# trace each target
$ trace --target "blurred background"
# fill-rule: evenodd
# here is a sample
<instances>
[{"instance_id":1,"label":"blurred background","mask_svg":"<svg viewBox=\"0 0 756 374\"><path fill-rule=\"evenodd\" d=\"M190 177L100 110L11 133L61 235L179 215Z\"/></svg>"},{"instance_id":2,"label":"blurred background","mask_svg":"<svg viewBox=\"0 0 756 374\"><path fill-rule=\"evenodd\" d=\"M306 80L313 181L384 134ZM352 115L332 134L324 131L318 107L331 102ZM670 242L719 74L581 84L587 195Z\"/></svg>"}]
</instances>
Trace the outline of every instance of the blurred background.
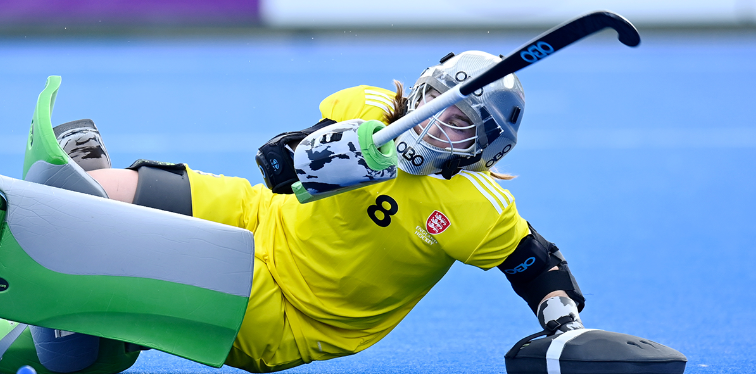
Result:
<instances>
[{"instance_id":1,"label":"blurred background","mask_svg":"<svg viewBox=\"0 0 756 374\"><path fill-rule=\"evenodd\" d=\"M756 78L756 0L515 1L473 0L354 1L258 0L0 0L0 174L20 178L25 140L35 103L48 75L63 76L53 116L53 124L91 117L101 130L115 167L125 167L138 158L187 163L195 169L262 182L253 159L258 146L278 133L308 127L319 120L318 102L337 90L361 84L391 88L394 78L411 85L423 69L448 53L475 49L505 55L552 26L591 11L609 9L626 17L638 27L643 41L635 50L621 45L612 30L598 33L519 73L528 99L516 149L498 164L498 170L519 176L503 185L515 195L520 213L565 253L589 301L582 318L586 326L642 336L678 349L689 358L687 373L756 373L755 340L749 329L756 314L756 299L753 295L756 231L756 137L754 97ZM303 366L292 372L504 372L504 354L517 340L540 329L530 310L510 289L502 273L457 265L385 340L355 356ZM145 352L129 373L207 373L219 371L153 351Z\"/></svg>"},{"instance_id":2,"label":"blurred background","mask_svg":"<svg viewBox=\"0 0 756 374\"><path fill-rule=\"evenodd\" d=\"M0 6L3 33L22 33L89 32L95 35L120 31L160 31L175 30L184 31L188 28L201 28L204 33L207 29L252 28L280 31L286 29L338 29L342 27L420 29L537 28L552 25L586 12L607 9L620 13L639 25L667 28L686 27L740 27L753 25L756 20L756 0L660 0L615 0L611 1L583 0L560 1L550 0L536 0L524 2L485 0L456 1L450 0L417 0L413 1L385 0L380 2L331 0L312 1L300 0L130 0L99 1L95 0L4 0Z\"/></svg>"}]
</instances>

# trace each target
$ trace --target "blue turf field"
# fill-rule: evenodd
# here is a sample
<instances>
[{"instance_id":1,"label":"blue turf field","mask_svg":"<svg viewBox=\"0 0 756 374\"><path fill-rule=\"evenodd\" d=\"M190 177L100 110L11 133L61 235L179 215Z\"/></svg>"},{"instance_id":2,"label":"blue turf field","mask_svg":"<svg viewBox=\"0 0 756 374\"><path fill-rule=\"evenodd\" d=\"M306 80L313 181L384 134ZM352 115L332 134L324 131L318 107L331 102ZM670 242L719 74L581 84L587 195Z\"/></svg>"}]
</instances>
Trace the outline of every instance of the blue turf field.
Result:
<instances>
[{"instance_id":1,"label":"blue turf field","mask_svg":"<svg viewBox=\"0 0 756 374\"><path fill-rule=\"evenodd\" d=\"M499 164L499 170L519 175L515 181L503 183L516 196L520 213L564 251L589 301L582 317L586 326L642 336L681 350L689 359L687 373L755 373L753 321L756 317L755 272L756 217L756 131L753 87L756 80L756 35L731 33L643 34L640 48L628 49L603 32L519 73L528 102L517 148ZM279 132L308 126L319 120L318 101L335 90L359 84L389 86L394 78L411 84L420 71L450 51L478 49L505 54L533 36L483 32L448 36L370 36L347 31L337 36L307 35L174 39L40 39L19 37L0 39L0 174L20 178L24 143L36 99L48 75L64 76L52 121L56 123L90 117L99 125L117 168L126 166L137 157L188 163L197 170L248 177L253 183L261 181L253 161L257 145ZM355 356L303 366L290 372L504 372L504 353L520 338L540 328L528 308L511 290L502 273L455 265L447 276L385 340ZM207 373L219 371L153 351L145 353L128 373Z\"/></svg>"}]
</instances>

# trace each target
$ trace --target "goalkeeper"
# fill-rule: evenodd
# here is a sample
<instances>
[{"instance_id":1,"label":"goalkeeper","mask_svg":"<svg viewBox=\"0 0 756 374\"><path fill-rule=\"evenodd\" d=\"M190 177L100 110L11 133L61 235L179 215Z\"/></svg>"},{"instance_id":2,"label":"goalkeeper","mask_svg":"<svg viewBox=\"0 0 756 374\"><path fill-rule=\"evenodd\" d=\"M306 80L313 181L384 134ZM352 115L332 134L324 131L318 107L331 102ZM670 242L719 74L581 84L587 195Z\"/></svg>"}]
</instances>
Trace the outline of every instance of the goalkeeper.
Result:
<instances>
[{"instance_id":1,"label":"goalkeeper","mask_svg":"<svg viewBox=\"0 0 756 374\"><path fill-rule=\"evenodd\" d=\"M100 140L95 126L86 126L58 139L74 160L86 167L111 198L248 229L254 233L256 251L251 295L242 326L225 363L253 372L275 371L360 352L386 336L446 273L456 260L485 270L498 267L536 315L540 323L555 333L583 327L578 314L585 300L560 251L519 215L513 195L496 181L513 178L490 169L514 147L524 111L524 92L518 79L512 74L490 85L396 138L399 165L394 179L301 205L291 193L290 183L271 183L275 193L263 185L251 186L248 180L200 172L183 165L140 160L127 169L111 169L102 143L88 145L89 149L66 149L65 144L84 144L77 139ZM376 120L388 124L502 60L485 52L469 51L456 56L445 56L440 64L425 70L406 97L399 82L395 91L369 86L351 87L329 96L320 105L322 120L307 130L286 133L271 140L265 147L274 157L262 156L261 167L269 179L278 173L293 172L292 153L303 138L319 129L344 123ZM313 174L335 170L320 164L306 171ZM337 152L331 160L334 164L349 158ZM339 151L339 139L332 139L332 150Z\"/></svg>"}]
</instances>

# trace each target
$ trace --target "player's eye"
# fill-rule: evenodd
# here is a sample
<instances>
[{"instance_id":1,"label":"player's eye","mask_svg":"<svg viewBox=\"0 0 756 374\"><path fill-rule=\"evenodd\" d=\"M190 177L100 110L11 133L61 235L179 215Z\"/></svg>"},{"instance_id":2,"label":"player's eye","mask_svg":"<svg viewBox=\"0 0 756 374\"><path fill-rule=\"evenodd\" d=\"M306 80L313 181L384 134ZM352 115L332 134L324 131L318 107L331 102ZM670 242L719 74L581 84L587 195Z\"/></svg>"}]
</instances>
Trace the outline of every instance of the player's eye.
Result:
<instances>
[{"instance_id":1,"label":"player's eye","mask_svg":"<svg viewBox=\"0 0 756 374\"><path fill-rule=\"evenodd\" d=\"M447 123L447 127L452 129L453 131L458 132L464 132L469 129L470 125L468 123L462 122L455 120L453 120Z\"/></svg>"}]
</instances>

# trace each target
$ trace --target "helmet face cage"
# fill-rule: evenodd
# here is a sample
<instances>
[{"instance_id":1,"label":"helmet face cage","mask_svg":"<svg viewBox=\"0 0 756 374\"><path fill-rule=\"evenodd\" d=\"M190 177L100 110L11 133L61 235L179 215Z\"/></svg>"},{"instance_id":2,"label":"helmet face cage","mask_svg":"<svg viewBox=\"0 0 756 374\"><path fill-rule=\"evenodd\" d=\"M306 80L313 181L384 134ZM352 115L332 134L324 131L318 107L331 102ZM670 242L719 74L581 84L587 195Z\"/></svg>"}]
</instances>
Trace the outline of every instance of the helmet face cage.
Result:
<instances>
[{"instance_id":1,"label":"helmet face cage","mask_svg":"<svg viewBox=\"0 0 756 374\"><path fill-rule=\"evenodd\" d=\"M419 134L413 128L397 138L397 150L400 154L399 165L402 170L411 174L426 175L440 172L445 162L453 158L481 156L477 162L463 167L463 169L478 171L488 170L514 147L516 143L518 130L524 108L524 93L521 85L515 74L511 74L475 92L455 105L472 121L472 126L462 128L476 127L475 136L453 142L445 130L455 126L439 121L443 111L433 116ZM479 75L495 64L501 61L501 58L480 51L469 51L453 57L439 65L426 69L411 89L408 99L408 111L415 110L420 103L429 100L426 96L431 87L442 94L460 83ZM446 144L444 148L426 142L427 137ZM442 136L432 136L429 132L434 126ZM472 144L466 148L461 147L472 140Z\"/></svg>"},{"instance_id":2,"label":"helmet face cage","mask_svg":"<svg viewBox=\"0 0 756 374\"><path fill-rule=\"evenodd\" d=\"M475 123L465 126L452 125L439 119L446 110L446 108L431 117L424 128L422 124L418 126L420 132L417 137L423 140L426 136L441 143L445 143L449 146L444 147L440 147L429 144L427 145L440 150L444 150L452 154L459 154L473 156L476 154L477 149L475 140L478 138L477 131L473 136L453 141L447 132L448 129L460 130L464 130L477 127ZM415 110L421 102L424 103L428 102L427 94L432 87L425 82L416 89L412 91L408 99L409 105L409 111ZM430 131L434 127L438 129L441 137L433 135ZM470 146L463 148L461 146L472 141Z\"/></svg>"}]
</instances>

